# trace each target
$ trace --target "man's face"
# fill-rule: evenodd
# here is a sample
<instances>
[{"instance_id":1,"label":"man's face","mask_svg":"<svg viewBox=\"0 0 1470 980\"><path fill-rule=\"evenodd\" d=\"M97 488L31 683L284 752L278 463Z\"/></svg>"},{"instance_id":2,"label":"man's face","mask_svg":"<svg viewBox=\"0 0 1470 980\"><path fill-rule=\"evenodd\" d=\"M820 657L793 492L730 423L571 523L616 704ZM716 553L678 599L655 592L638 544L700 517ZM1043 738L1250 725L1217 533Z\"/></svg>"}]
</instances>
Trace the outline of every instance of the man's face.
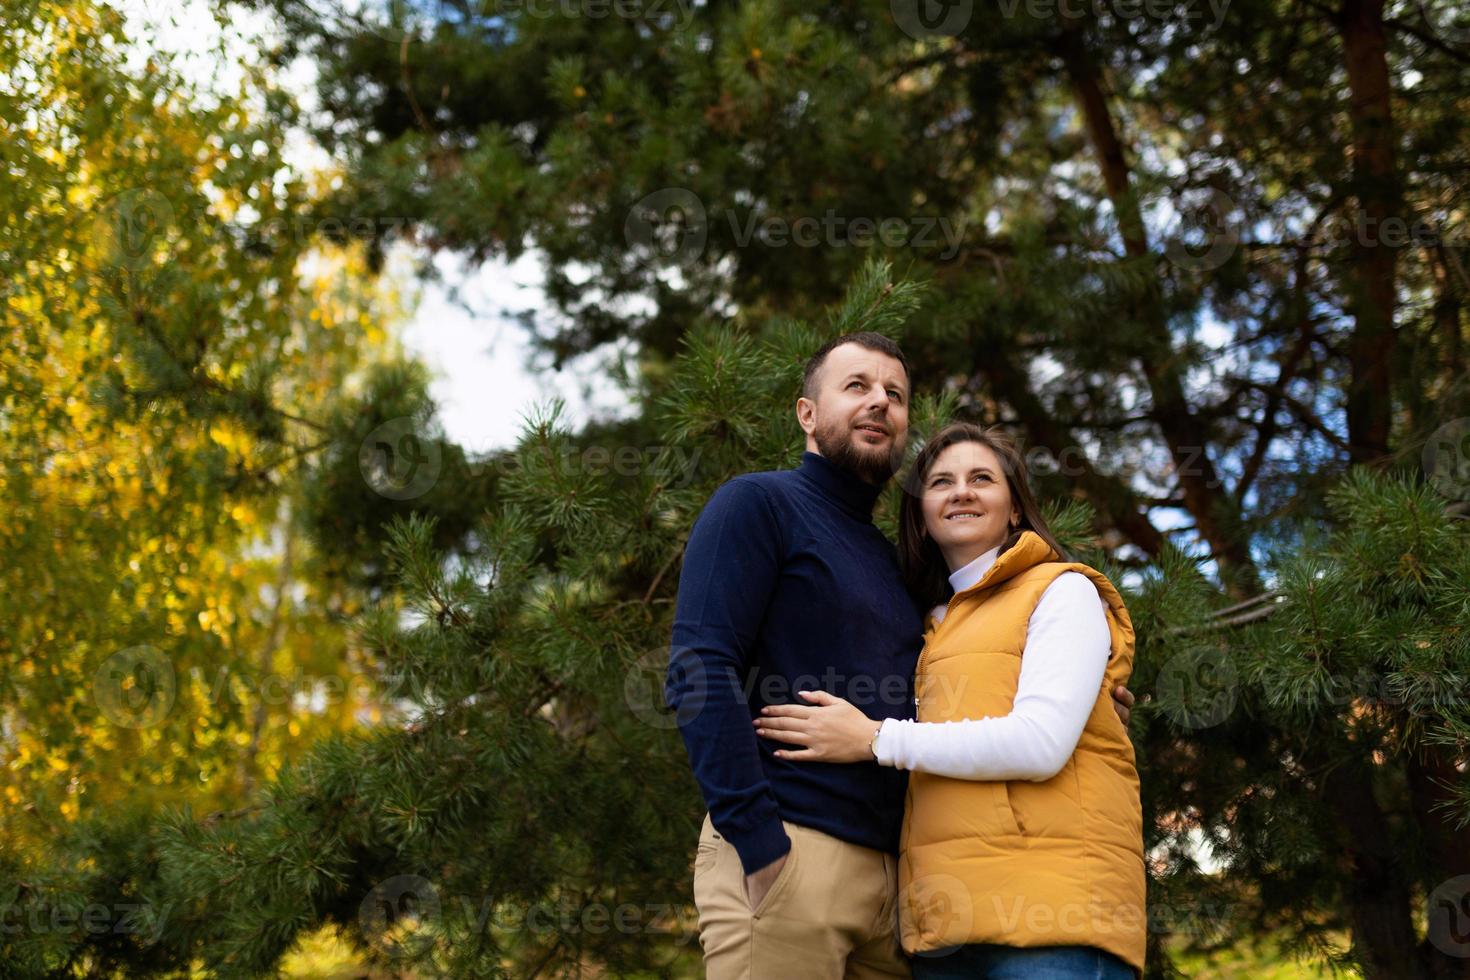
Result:
<instances>
[{"instance_id":1,"label":"man's face","mask_svg":"<svg viewBox=\"0 0 1470 980\"><path fill-rule=\"evenodd\" d=\"M881 484L893 475L901 463L908 432L909 383L902 362L888 355L851 342L831 350L814 378L815 398L798 398L797 406L798 421L807 435L807 447L870 483Z\"/></svg>"}]
</instances>

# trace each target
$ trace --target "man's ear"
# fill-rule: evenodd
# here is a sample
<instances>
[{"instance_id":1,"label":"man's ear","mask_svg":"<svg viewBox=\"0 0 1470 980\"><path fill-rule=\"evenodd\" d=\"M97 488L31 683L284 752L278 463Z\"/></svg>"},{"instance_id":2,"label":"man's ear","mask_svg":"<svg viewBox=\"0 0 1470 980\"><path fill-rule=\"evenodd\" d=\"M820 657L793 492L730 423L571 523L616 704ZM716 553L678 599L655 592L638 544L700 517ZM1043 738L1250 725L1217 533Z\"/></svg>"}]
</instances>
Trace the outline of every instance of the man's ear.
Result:
<instances>
[{"instance_id":1,"label":"man's ear","mask_svg":"<svg viewBox=\"0 0 1470 980\"><path fill-rule=\"evenodd\" d=\"M798 423L804 432L809 435L815 431L815 416L816 406L814 401L803 396L798 398L796 405L796 415Z\"/></svg>"}]
</instances>

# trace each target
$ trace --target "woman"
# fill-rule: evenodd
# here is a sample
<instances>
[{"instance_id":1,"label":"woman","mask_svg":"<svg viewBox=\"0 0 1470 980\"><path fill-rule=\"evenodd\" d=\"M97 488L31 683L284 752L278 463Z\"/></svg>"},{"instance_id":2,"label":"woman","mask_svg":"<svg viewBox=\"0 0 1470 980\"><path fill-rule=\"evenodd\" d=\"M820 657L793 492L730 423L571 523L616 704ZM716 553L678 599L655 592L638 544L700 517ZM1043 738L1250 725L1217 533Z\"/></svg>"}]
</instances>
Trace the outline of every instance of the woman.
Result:
<instances>
[{"instance_id":1,"label":"woman","mask_svg":"<svg viewBox=\"0 0 1470 980\"><path fill-rule=\"evenodd\" d=\"M1101 572L1067 561L1035 504L1019 451L999 430L960 423L943 428L920 452L908 479L901 512L899 550L909 587L925 606L933 605L915 678L917 721L886 720L878 727L853 705L825 692L800 692L811 705L772 706L754 723L762 736L804 747L778 751L785 758L835 762L869 759L911 771L900 853L900 931L917 980L966 977L1131 979L1143 971L1145 932L1141 805L1133 749L1108 693L1130 675L1134 644L1132 624L1119 593Z\"/></svg>"}]
</instances>

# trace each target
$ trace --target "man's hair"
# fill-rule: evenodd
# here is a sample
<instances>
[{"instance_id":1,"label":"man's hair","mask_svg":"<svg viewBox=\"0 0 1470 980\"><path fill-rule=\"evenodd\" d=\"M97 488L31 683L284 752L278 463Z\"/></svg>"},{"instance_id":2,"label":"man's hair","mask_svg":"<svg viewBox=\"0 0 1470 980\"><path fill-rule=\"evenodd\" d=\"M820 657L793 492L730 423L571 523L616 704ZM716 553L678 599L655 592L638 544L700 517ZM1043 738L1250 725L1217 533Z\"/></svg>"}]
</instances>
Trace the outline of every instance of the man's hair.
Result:
<instances>
[{"instance_id":1,"label":"man's hair","mask_svg":"<svg viewBox=\"0 0 1470 980\"><path fill-rule=\"evenodd\" d=\"M815 380L829 353L838 347L847 344L856 344L866 349L884 354L898 360L904 369L906 380L911 381L907 360L897 343L885 335L871 331L860 331L840 336L822 345L807 361L803 372L802 397L813 399L815 395Z\"/></svg>"}]
</instances>

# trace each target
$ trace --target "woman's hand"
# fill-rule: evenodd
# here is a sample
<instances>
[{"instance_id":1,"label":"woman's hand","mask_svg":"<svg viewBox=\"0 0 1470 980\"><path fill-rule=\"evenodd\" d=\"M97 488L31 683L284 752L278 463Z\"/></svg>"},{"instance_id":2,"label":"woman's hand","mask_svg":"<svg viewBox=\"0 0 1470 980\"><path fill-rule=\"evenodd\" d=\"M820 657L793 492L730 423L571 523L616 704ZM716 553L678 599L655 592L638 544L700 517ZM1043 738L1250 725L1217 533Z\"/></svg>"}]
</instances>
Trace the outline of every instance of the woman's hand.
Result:
<instances>
[{"instance_id":1,"label":"woman's hand","mask_svg":"<svg viewBox=\"0 0 1470 980\"><path fill-rule=\"evenodd\" d=\"M762 709L762 716L753 721L759 737L805 746L799 750L776 750L775 755L784 759L841 763L872 760L871 741L881 723L875 722L849 702L823 691L802 691L797 694L811 702L811 706L797 704L769 706Z\"/></svg>"}]
</instances>

